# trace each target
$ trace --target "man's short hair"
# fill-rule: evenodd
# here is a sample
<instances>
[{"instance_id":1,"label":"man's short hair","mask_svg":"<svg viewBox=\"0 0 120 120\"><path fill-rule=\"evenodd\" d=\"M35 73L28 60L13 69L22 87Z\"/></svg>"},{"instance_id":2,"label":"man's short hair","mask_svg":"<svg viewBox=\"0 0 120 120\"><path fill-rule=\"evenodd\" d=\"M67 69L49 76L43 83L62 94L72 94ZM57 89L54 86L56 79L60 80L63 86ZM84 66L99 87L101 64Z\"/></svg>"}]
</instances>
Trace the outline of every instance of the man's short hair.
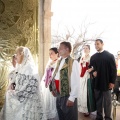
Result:
<instances>
[{"instance_id":1,"label":"man's short hair","mask_svg":"<svg viewBox=\"0 0 120 120\"><path fill-rule=\"evenodd\" d=\"M65 48L66 46L69 50L70 53L72 51L72 47L70 42L68 42L64 41L64 42L59 43L65 45Z\"/></svg>"},{"instance_id":2,"label":"man's short hair","mask_svg":"<svg viewBox=\"0 0 120 120\"><path fill-rule=\"evenodd\" d=\"M96 39L95 42L98 41L102 44L103 44L103 40L99 39Z\"/></svg>"}]
</instances>

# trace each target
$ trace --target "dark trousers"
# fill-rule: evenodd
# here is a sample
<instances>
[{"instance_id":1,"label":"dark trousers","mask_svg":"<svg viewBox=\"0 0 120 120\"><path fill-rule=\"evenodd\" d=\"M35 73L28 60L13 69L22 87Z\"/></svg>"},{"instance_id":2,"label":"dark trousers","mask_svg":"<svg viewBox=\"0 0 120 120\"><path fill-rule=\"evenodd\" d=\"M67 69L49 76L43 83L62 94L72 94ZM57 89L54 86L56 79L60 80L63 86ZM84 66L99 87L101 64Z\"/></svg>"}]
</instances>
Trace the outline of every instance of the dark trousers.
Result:
<instances>
[{"instance_id":1,"label":"dark trousers","mask_svg":"<svg viewBox=\"0 0 120 120\"><path fill-rule=\"evenodd\" d=\"M56 104L58 114L59 118L59 120L78 120L78 112L77 103L77 99L75 99L74 104L74 106L72 107L67 107L66 105L68 98L68 96L64 96L66 97L57 97Z\"/></svg>"},{"instance_id":2,"label":"dark trousers","mask_svg":"<svg viewBox=\"0 0 120 120\"><path fill-rule=\"evenodd\" d=\"M103 109L104 107L105 120L112 120L111 117L111 110L112 106L111 101L111 91L110 90L106 91L100 91L95 89L94 91L95 93L96 106L97 110L97 115L96 120L103 120Z\"/></svg>"}]
</instances>

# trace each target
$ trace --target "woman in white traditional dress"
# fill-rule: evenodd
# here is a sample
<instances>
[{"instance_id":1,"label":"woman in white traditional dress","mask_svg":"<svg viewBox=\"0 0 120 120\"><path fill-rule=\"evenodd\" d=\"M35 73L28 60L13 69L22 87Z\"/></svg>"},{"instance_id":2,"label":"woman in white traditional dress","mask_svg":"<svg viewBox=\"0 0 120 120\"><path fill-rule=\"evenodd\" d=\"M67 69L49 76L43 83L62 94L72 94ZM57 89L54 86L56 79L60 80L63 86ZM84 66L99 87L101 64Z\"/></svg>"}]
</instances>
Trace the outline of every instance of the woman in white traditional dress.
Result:
<instances>
[{"instance_id":1,"label":"woman in white traditional dress","mask_svg":"<svg viewBox=\"0 0 120 120\"><path fill-rule=\"evenodd\" d=\"M92 72L92 67L90 70L88 67L90 62L90 47L89 45L85 45L84 48L84 56L81 57L80 62L80 87L78 101L78 111L85 114L83 115L85 116L89 116L88 106L87 93L87 82L90 77L90 74L89 73L91 70ZM88 69L89 69L89 71L88 73Z\"/></svg>"},{"instance_id":2,"label":"woman in white traditional dress","mask_svg":"<svg viewBox=\"0 0 120 120\"><path fill-rule=\"evenodd\" d=\"M44 103L45 113L44 113L47 117L47 119L55 119L53 120L57 119L56 115L57 117L56 103L56 99L51 93L49 89L49 85L52 79L52 74L56 66L56 65L58 58L58 51L56 47L52 47L54 48L50 48L49 51L50 60L49 60L45 70L45 73L42 79L41 83L42 87L42 91L44 95L43 100L44 98L44 102L43 105Z\"/></svg>"},{"instance_id":3,"label":"woman in white traditional dress","mask_svg":"<svg viewBox=\"0 0 120 120\"><path fill-rule=\"evenodd\" d=\"M45 116L43 116L43 109L42 104L41 93L39 87L39 80L38 73L36 68L30 51L28 48L24 47L20 46L22 47L17 48L16 53L16 60L18 64L12 78L14 80L12 80L15 84L15 89L13 90L7 90L6 95L4 106L2 110L2 120L46 120Z\"/></svg>"}]
</instances>

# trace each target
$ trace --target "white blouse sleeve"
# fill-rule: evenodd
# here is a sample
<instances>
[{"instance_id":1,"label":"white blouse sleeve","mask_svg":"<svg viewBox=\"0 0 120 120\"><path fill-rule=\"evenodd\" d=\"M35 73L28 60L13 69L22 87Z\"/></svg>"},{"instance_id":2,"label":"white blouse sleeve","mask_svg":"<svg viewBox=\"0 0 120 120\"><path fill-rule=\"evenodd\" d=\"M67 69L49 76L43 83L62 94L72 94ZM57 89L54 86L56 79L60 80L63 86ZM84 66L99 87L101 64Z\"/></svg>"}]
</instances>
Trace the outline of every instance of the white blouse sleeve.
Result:
<instances>
[{"instance_id":1,"label":"white blouse sleeve","mask_svg":"<svg viewBox=\"0 0 120 120\"><path fill-rule=\"evenodd\" d=\"M80 66L78 62L79 61L74 60L72 68L71 77L71 90L69 98L68 97L69 100L74 102L75 98L77 98L79 93L80 79Z\"/></svg>"}]
</instances>

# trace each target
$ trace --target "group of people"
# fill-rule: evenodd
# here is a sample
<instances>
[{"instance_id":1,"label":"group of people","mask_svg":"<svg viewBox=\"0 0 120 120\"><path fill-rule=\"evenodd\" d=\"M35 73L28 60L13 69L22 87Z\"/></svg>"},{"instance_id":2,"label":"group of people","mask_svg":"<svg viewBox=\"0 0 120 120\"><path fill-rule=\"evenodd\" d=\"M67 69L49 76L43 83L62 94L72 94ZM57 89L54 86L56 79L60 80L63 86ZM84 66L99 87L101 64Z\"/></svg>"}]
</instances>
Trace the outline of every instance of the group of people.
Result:
<instances>
[{"instance_id":1,"label":"group of people","mask_svg":"<svg viewBox=\"0 0 120 120\"><path fill-rule=\"evenodd\" d=\"M97 51L94 55L90 56L90 45L84 45L84 54L79 61L74 59L70 56L72 49L70 42L61 42L58 50L54 47L49 49L49 53L50 59L46 67L45 72L41 80L39 79L38 72L35 66L31 53L29 49L25 47L21 47L17 48L16 52L15 61L17 61L17 64L15 64L15 69L10 73L9 78L9 84L5 99L5 103L1 112L1 120L78 120L78 112L83 113L86 117L90 115L90 113L96 111L96 120L103 120L105 117L105 120L112 120L111 113L111 91L114 87L115 82L116 80L117 72L115 59L113 55L104 49L104 43L100 38L95 41L95 47ZM104 116L103 116L103 107L104 109Z\"/></svg>"}]
</instances>

